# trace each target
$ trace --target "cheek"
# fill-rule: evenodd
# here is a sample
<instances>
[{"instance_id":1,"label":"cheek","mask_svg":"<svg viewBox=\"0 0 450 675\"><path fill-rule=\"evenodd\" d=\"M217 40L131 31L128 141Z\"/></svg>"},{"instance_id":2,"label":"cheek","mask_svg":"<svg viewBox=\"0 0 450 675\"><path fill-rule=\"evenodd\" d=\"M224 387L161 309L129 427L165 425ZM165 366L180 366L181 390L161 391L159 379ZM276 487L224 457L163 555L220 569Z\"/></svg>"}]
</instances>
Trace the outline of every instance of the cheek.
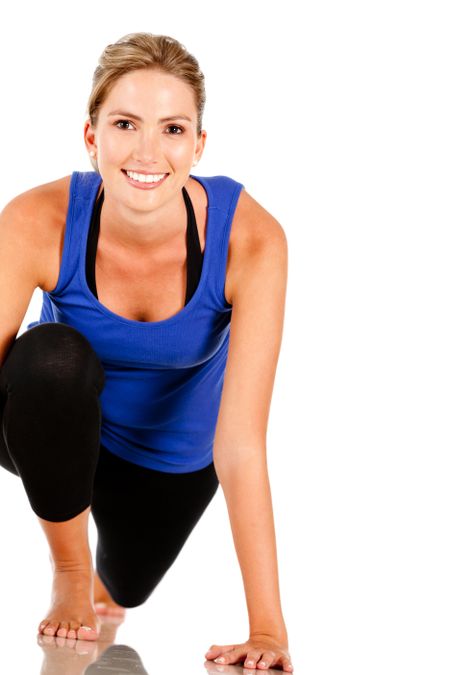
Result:
<instances>
[{"instance_id":1,"label":"cheek","mask_svg":"<svg viewBox=\"0 0 450 675\"><path fill-rule=\"evenodd\" d=\"M166 144L166 153L175 163L181 164L190 163L192 159L194 153L194 149L191 143L183 143L179 142L181 143Z\"/></svg>"},{"instance_id":2,"label":"cheek","mask_svg":"<svg viewBox=\"0 0 450 675\"><path fill-rule=\"evenodd\" d=\"M129 149L131 147L130 140L116 135L113 135L108 138L106 149L108 156L112 159L120 159Z\"/></svg>"},{"instance_id":3,"label":"cheek","mask_svg":"<svg viewBox=\"0 0 450 675\"><path fill-rule=\"evenodd\" d=\"M121 155L127 152L131 146L131 138L127 138L125 132L119 133L113 129L111 130L104 130L104 133L100 135L99 142L103 156L108 158L111 162L115 159L120 159Z\"/></svg>"}]
</instances>

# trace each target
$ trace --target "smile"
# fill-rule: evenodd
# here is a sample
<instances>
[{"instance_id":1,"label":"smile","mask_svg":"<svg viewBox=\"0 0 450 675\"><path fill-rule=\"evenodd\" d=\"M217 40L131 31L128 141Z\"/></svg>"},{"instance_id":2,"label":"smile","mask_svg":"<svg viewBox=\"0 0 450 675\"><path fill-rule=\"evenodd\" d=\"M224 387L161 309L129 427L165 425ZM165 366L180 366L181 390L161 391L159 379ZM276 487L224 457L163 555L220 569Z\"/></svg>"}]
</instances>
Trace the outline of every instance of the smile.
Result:
<instances>
[{"instance_id":1,"label":"smile","mask_svg":"<svg viewBox=\"0 0 450 675\"><path fill-rule=\"evenodd\" d=\"M125 176L128 182L135 187L142 189L153 189L157 187L162 184L169 174L159 174L147 175L141 174L134 172L128 172L123 169L122 172Z\"/></svg>"}]
</instances>

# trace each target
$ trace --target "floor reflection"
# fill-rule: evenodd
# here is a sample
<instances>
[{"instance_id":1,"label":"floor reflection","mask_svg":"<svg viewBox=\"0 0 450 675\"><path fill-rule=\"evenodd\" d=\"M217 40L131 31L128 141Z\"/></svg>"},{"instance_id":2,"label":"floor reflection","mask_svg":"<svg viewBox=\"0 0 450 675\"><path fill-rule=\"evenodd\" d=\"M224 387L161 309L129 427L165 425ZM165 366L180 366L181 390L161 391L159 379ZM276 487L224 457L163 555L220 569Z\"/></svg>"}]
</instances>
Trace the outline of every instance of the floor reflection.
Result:
<instances>
[{"instance_id":1,"label":"floor reflection","mask_svg":"<svg viewBox=\"0 0 450 675\"><path fill-rule=\"evenodd\" d=\"M38 634L37 639L38 644L42 649L44 657L40 675L93 675L107 672L111 675L149 675L139 655L133 648L122 644L114 644L118 627L124 619L115 620L110 618L106 620L101 620L99 639L95 641L87 641L49 636Z\"/></svg>"},{"instance_id":2,"label":"floor reflection","mask_svg":"<svg viewBox=\"0 0 450 675\"><path fill-rule=\"evenodd\" d=\"M85 671L85 675L93 675L97 673L107 672L111 674L124 675L131 673L138 675L147 675L147 671L144 667L138 653L132 648L127 645L110 645L94 663L90 664Z\"/></svg>"},{"instance_id":3,"label":"floor reflection","mask_svg":"<svg viewBox=\"0 0 450 675\"><path fill-rule=\"evenodd\" d=\"M95 641L87 641L37 634L37 642L43 651L44 659L38 675L94 675L104 673L111 675L148 675L141 658L136 650L125 644L115 644L117 630L124 618L114 618L109 615L108 619L100 619L100 630L99 639ZM207 675L255 675L263 672L269 675L280 675L281 669L254 669L244 668L242 664L234 664L220 665L206 659L203 663L203 672Z\"/></svg>"}]
</instances>

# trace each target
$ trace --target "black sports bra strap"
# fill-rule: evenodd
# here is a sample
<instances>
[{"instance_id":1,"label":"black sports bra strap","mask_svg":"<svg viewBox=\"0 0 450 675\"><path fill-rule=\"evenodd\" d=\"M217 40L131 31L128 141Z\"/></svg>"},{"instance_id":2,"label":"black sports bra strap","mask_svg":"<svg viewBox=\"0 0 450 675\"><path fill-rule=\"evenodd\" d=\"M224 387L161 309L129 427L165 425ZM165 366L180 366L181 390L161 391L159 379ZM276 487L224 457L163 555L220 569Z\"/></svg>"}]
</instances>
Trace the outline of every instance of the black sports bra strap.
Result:
<instances>
[{"instance_id":1,"label":"black sports bra strap","mask_svg":"<svg viewBox=\"0 0 450 675\"><path fill-rule=\"evenodd\" d=\"M100 214L104 198L104 190L102 189L96 200L91 218L88 236L86 259L86 277L87 283L91 291L98 300L98 296L95 277L95 262L98 243L99 231Z\"/></svg>"},{"instance_id":2,"label":"black sports bra strap","mask_svg":"<svg viewBox=\"0 0 450 675\"><path fill-rule=\"evenodd\" d=\"M195 215L192 203L187 191L183 186L182 191L188 215L188 221L186 234L187 256L187 283L185 304L187 304L198 286L201 275L203 259L203 254L201 249Z\"/></svg>"}]
</instances>

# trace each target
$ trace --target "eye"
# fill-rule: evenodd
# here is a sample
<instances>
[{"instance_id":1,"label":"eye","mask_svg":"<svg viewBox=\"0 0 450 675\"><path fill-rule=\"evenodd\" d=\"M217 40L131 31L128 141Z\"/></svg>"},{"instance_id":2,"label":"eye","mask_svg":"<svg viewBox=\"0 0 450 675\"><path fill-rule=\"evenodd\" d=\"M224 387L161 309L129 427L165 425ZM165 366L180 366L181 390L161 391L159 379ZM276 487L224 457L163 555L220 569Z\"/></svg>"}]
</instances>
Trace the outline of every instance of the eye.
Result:
<instances>
[{"instance_id":1,"label":"eye","mask_svg":"<svg viewBox=\"0 0 450 675\"><path fill-rule=\"evenodd\" d=\"M131 124L132 123L128 120L119 120L113 125L116 126L123 123L127 124ZM119 127L117 128L121 128L123 127Z\"/></svg>"},{"instance_id":2,"label":"eye","mask_svg":"<svg viewBox=\"0 0 450 675\"><path fill-rule=\"evenodd\" d=\"M169 125L168 129L176 129L180 130L181 133L185 132L184 131L182 128L176 125ZM181 135L177 133L173 134L168 134L171 135Z\"/></svg>"},{"instance_id":3,"label":"eye","mask_svg":"<svg viewBox=\"0 0 450 675\"><path fill-rule=\"evenodd\" d=\"M184 133L184 129L181 127L177 125L169 125L168 129L174 129L178 130L178 131L174 133L170 133L169 135L180 135ZM120 126L120 127L117 125L126 124L133 124L128 120L122 119L114 123L114 126L121 129L128 130L125 128Z\"/></svg>"}]
</instances>

